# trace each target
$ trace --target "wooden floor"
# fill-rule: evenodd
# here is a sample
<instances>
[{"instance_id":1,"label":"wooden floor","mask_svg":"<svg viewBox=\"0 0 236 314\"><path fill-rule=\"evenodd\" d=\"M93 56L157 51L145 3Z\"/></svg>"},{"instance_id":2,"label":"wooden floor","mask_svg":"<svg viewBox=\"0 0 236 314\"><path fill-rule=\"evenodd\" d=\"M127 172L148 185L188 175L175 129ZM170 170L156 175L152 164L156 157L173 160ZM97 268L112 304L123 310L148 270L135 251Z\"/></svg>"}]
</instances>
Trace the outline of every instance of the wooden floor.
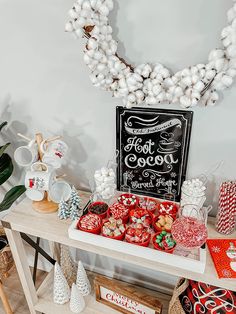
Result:
<instances>
[{"instance_id":1,"label":"wooden floor","mask_svg":"<svg viewBox=\"0 0 236 314\"><path fill-rule=\"evenodd\" d=\"M14 268L10 271L10 275L9 278L4 279L3 282L4 290L7 295L14 314L30 314L22 288L20 282L16 269L13 267ZM163 305L163 310L162 314L167 314L167 310L169 301L170 300L170 296L165 295L157 293L157 295L162 303ZM44 272L39 270L38 272L37 279L37 287L40 284L47 274L47 273ZM0 314L4 314L5 313L2 306L1 301L0 302ZM55 314L57 313L53 313L51 314Z\"/></svg>"}]
</instances>

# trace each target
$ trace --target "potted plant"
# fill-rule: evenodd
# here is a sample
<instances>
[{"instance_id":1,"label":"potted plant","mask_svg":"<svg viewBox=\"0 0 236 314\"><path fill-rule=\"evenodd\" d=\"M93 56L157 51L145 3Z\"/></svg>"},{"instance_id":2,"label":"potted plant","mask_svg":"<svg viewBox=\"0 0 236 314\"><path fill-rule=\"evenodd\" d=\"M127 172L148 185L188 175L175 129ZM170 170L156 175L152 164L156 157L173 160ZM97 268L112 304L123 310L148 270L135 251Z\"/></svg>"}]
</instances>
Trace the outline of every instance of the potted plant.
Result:
<instances>
[{"instance_id":1,"label":"potted plant","mask_svg":"<svg viewBox=\"0 0 236 314\"><path fill-rule=\"evenodd\" d=\"M5 183L12 174L14 168L13 165L11 157L5 152L8 147L11 143L7 143L1 146L0 147L0 186ZM11 206L25 191L26 190L24 185L19 185L12 188L7 192L2 201L0 204L0 212L9 209ZM0 133L3 128L3 127L7 125L6 121L0 124Z\"/></svg>"}]
</instances>

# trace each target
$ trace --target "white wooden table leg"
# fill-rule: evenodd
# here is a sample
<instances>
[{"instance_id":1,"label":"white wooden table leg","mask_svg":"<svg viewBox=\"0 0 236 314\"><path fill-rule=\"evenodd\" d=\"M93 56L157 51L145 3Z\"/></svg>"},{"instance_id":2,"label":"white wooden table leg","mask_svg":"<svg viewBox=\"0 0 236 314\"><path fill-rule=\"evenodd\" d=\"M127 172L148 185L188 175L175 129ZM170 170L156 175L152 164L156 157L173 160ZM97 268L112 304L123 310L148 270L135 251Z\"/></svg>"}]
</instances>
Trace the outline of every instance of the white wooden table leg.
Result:
<instances>
[{"instance_id":1,"label":"white wooden table leg","mask_svg":"<svg viewBox=\"0 0 236 314\"><path fill-rule=\"evenodd\" d=\"M5 230L9 243L12 253L20 279L29 308L31 314L39 314L39 312L35 311L34 306L37 303L38 299L35 287L33 282L32 277L28 263L22 239L20 233L16 231L14 231L10 229L5 229Z\"/></svg>"}]
</instances>

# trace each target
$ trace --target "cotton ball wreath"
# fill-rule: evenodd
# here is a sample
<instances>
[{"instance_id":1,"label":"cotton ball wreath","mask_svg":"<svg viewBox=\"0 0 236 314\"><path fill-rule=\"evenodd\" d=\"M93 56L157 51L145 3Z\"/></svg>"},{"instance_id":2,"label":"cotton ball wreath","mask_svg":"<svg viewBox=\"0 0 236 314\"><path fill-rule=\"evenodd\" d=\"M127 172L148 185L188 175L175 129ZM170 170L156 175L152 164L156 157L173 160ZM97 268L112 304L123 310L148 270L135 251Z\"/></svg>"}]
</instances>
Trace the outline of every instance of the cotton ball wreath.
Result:
<instances>
[{"instance_id":1,"label":"cotton ball wreath","mask_svg":"<svg viewBox=\"0 0 236 314\"><path fill-rule=\"evenodd\" d=\"M214 105L219 98L218 91L226 88L232 85L236 72L236 3L228 12L228 25L222 30L221 34L222 48L213 49L210 53L208 59L208 63L190 66L172 75L166 67L159 63L153 64L146 63L135 66L130 65L124 60L117 55L117 43L112 36L112 28L110 25L108 17L109 13L114 7L112 0L77 0L72 8L69 12L70 21L65 25L65 30L72 33L75 38L86 38L84 61L91 72L91 80L94 86L112 92L114 97L122 98L125 105L129 108L144 103L148 105L157 104L162 102L179 103L182 107L187 108L197 105L199 103L206 105Z\"/></svg>"},{"instance_id":2,"label":"cotton ball wreath","mask_svg":"<svg viewBox=\"0 0 236 314\"><path fill-rule=\"evenodd\" d=\"M115 173L113 169L111 168L103 167L99 170L95 171L94 177L96 185L96 192L98 192L101 196L104 199L108 199L112 197L114 195L116 187L115 180Z\"/></svg>"}]
</instances>

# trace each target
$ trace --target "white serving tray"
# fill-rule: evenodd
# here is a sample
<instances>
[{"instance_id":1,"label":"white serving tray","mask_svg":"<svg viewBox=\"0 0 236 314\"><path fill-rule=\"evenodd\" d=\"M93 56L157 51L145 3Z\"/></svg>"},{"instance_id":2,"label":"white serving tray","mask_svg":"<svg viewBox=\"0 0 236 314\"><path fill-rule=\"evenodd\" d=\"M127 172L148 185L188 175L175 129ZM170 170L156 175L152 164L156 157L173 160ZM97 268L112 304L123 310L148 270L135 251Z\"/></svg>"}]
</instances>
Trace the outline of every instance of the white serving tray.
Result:
<instances>
[{"instance_id":1,"label":"white serving tray","mask_svg":"<svg viewBox=\"0 0 236 314\"><path fill-rule=\"evenodd\" d=\"M120 241L107 238L100 235L97 235L78 230L76 227L78 221L74 221L70 226L68 230L69 237L72 239L89 244L95 245L98 247L109 249L119 252L128 254L136 258L143 257L146 259L157 262L187 270L200 273L204 273L206 262L206 249L196 249L190 256L186 257L177 255L176 256L177 252L172 254L167 253L156 250L151 247L143 247L129 243L124 241Z\"/></svg>"}]
</instances>

